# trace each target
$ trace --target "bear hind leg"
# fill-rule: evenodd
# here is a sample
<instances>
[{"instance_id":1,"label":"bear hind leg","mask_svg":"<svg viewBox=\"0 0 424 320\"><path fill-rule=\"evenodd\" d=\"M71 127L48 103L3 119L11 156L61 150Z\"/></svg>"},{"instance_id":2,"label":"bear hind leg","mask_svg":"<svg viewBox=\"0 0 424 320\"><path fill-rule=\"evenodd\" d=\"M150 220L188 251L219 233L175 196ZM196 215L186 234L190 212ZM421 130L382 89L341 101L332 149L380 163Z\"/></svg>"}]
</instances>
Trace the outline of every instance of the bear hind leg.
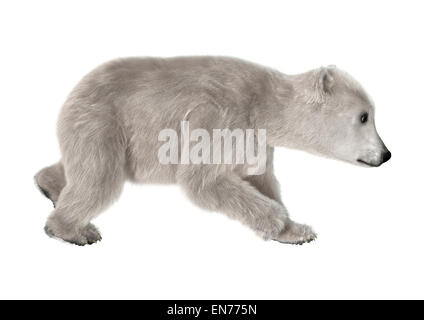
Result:
<instances>
[{"instance_id":1,"label":"bear hind leg","mask_svg":"<svg viewBox=\"0 0 424 320\"><path fill-rule=\"evenodd\" d=\"M110 205L119 195L125 182L124 160L122 155L117 156L109 152L102 152L92 149L93 151L90 156L81 159L65 167L67 182L60 195L55 209L49 217L46 224L45 230L48 235L78 245L92 244L101 240L100 234L95 226L89 222L98 215Z\"/></svg>"}]
</instances>

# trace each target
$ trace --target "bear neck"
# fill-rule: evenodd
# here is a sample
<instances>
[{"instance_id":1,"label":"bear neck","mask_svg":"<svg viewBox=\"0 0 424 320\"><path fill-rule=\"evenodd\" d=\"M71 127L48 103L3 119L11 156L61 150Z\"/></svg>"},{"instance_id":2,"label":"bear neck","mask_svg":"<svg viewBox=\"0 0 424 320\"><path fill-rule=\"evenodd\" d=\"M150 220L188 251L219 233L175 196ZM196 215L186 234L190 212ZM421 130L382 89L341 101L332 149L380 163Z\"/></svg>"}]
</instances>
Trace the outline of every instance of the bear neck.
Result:
<instances>
[{"instance_id":1,"label":"bear neck","mask_svg":"<svg viewBox=\"0 0 424 320\"><path fill-rule=\"evenodd\" d=\"M299 142L299 129L302 125L304 117L307 116L311 108L309 99L316 80L316 70L305 73L296 75L288 75L272 70L269 74L269 84L266 91L262 103L255 106L253 116L255 129L267 129L267 144L270 146L283 146L292 148L297 146Z\"/></svg>"}]
</instances>

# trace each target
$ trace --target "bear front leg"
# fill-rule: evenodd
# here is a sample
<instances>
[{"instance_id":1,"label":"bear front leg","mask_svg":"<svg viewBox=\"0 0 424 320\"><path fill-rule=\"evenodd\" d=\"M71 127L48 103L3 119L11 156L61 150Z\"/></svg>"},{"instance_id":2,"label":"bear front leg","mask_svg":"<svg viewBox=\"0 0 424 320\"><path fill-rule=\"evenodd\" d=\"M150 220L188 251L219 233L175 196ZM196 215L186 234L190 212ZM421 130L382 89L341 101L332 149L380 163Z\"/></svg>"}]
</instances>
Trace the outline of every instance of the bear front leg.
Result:
<instances>
[{"instance_id":1,"label":"bear front leg","mask_svg":"<svg viewBox=\"0 0 424 320\"><path fill-rule=\"evenodd\" d=\"M293 244L301 244L310 242L316 239L317 235L316 234L311 227L301 224L295 222L289 219L287 219L286 225L284 229L278 236L272 239L282 243ZM272 172L267 172L263 175L259 176L250 176L244 179L253 185L258 191L283 205L280 194L279 184L276 178Z\"/></svg>"},{"instance_id":2,"label":"bear front leg","mask_svg":"<svg viewBox=\"0 0 424 320\"><path fill-rule=\"evenodd\" d=\"M256 175L248 176L244 179L247 181L253 186L260 192L264 195L282 204L281 196L280 187L279 183L273 172L268 170L262 175Z\"/></svg>"},{"instance_id":3,"label":"bear front leg","mask_svg":"<svg viewBox=\"0 0 424 320\"><path fill-rule=\"evenodd\" d=\"M273 156L274 148L267 148L267 165L265 173L261 175L256 175L246 176L244 179L257 189L259 192L283 205L281 198L280 186L273 169ZM301 244L313 241L317 236L311 227L297 223L289 219L287 219L285 227L279 235L272 239L282 243L293 244Z\"/></svg>"},{"instance_id":4,"label":"bear front leg","mask_svg":"<svg viewBox=\"0 0 424 320\"><path fill-rule=\"evenodd\" d=\"M205 169L186 169L185 172L179 174L178 181L185 191L191 200L201 207L211 210L223 212L230 217L238 220L247 225L265 239L275 239L282 231L285 227L288 220L287 212L284 206L276 201L262 194L254 187L233 173L228 173L217 176L214 175L215 170L209 170Z\"/></svg>"},{"instance_id":5,"label":"bear front leg","mask_svg":"<svg viewBox=\"0 0 424 320\"><path fill-rule=\"evenodd\" d=\"M279 182L275 176L273 163L274 161L274 148L268 146L267 149L266 167L264 173L260 175L248 175L243 178L253 186L260 192L264 195L282 204Z\"/></svg>"}]
</instances>

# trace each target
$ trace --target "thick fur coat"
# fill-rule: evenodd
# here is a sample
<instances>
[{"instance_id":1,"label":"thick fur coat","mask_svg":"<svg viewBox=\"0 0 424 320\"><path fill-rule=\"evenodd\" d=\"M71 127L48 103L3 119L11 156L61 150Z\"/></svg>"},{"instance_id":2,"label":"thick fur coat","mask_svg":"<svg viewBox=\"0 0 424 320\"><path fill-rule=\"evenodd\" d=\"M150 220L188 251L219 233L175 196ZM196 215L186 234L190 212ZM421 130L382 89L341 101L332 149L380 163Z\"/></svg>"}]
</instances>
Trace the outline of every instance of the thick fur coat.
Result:
<instances>
[{"instance_id":1,"label":"thick fur coat","mask_svg":"<svg viewBox=\"0 0 424 320\"><path fill-rule=\"evenodd\" d=\"M348 75L335 67L321 68L302 74L289 76L268 68L234 58L218 57L181 57L177 58L131 58L116 60L100 66L84 77L70 94L61 111L58 122L58 135L62 156L60 162L41 170L36 176L37 185L54 203L55 209L48 219L45 230L50 235L78 245L91 244L101 239L99 232L90 222L120 195L124 183L127 179L140 183L179 183L190 199L202 208L221 212L244 223L262 237L286 243L300 243L312 241L316 236L310 227L293 222L281 200L278 182L273 172L273 149L278 146L295 148L365 166L378 166L389 158L390 154L376 132L374 122L374 105L360 85ZM218 128L267 129L267 164L265 174L248 176L245 165L207 164L198 165L160 164L157 155L161 143L158 139L159 132L166 127L179 131L182 120L190 121L190 128L202 128L211 131Z\"/></svg>"}]
</instances>

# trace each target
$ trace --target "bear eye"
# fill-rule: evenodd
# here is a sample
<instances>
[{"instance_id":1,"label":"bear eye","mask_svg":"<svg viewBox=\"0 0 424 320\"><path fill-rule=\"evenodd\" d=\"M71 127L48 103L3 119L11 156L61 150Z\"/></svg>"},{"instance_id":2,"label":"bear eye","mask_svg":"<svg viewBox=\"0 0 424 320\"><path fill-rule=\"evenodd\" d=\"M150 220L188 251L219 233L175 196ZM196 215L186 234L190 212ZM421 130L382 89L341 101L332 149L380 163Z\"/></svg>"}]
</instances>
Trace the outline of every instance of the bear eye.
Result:
<instances>
[{"instance_id":1,"label":"bear eye","mask_svg":"<svg viewBox=\"0 0 424 320\"><path fill-rule=\"evenodd\" d=\"M362 114L360 118L361 123L364 124L368 121L368 113L366 112Z\"/></svg>"}]
</instances>

